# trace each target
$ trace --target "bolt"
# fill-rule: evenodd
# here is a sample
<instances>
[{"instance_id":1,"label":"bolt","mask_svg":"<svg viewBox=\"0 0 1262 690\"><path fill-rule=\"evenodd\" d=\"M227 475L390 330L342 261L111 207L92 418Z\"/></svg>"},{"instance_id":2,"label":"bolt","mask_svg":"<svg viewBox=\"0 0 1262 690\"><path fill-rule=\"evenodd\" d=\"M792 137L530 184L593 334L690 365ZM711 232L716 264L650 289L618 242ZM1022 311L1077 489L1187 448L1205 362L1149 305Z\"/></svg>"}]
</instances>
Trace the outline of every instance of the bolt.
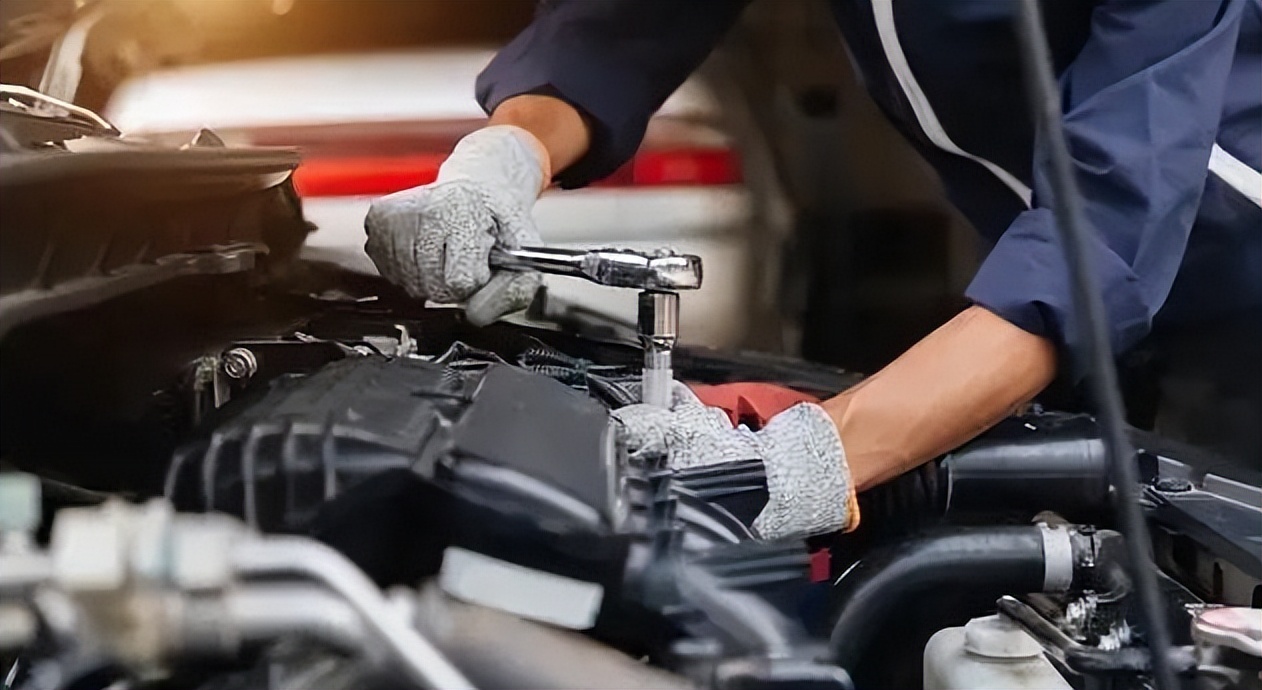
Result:
<instances>
[{"instance_id":1,"label":"bolt","mask_svg":"<svg viewBox=\"0 0 1262 690\"><path fill-rule=\"evenodd\" d=\"M225 375L234 380L247 380L257 373L258 365L256 357L252 351L246 348L235 348L223 353L221 360L221 366Z\"/></svg>"},{"instance_id":2,"label":"bolt","mask_svg":"<svg viewBox=\"0 0 1262 690\"><path fill-rule=\"evenodd\" d=\"M1191 482L1185 479L1176 477L1159 478L1153 482L1153 487L1158 491L1165 493L1177 493L1188 492L1193 488Z\"/></svg>"}]
</instances>

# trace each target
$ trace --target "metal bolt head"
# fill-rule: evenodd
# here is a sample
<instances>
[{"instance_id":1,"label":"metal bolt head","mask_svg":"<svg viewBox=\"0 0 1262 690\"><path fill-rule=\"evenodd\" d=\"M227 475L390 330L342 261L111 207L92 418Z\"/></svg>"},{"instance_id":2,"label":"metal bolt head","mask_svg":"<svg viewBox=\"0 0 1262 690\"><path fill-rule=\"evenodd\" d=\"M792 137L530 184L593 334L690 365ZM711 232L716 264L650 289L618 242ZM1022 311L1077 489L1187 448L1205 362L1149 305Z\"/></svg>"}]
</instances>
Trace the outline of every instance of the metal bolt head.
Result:
<instances>
[{"instance_id":1,"label":"metal bolt head","mask_svg":"<svg viewBox=\"0 0 1262 690\"><path fill-rule=\"evenodd\" d=\"M1162 477L1153 482L1153 487L1158 491L1165 493L1181 493L1190 491L1193 488L1191 482L1186 479L1175 477Z\"/></svg>"},{"instance_id":2,"label":"metal bolt head","mask_svg":"<svg viewBox=\"0 0 1262 690\"><path fill-rule=\"evenodd\" d=\"M245 380L250 378L258 371L258 364L257 359L252 351L246 348L234 348L221 355L221 366L225 375L234 380Z\"/></svg>"}]
</instances>

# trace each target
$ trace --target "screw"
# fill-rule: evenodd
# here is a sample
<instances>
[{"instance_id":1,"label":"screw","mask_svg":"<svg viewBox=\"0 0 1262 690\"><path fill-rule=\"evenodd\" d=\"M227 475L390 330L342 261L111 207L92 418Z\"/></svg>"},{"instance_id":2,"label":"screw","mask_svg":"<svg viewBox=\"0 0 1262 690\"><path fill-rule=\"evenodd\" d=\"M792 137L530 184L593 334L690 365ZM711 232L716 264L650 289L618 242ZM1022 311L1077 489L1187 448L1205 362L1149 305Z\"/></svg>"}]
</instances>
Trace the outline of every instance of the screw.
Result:
<instances>
[{"instance_id":1,"label":"screw","mask_svg":"<svg viewBox=\"0 0 1262 690\"><path fill-rule=\"evenodd\" d=\"M221 363L222 369L225 375L234 380L246 380L252 377L258 371L258 363L255 355L251 350L244 348L234 348L222 354Z\"/></svg>"}]
</instances>

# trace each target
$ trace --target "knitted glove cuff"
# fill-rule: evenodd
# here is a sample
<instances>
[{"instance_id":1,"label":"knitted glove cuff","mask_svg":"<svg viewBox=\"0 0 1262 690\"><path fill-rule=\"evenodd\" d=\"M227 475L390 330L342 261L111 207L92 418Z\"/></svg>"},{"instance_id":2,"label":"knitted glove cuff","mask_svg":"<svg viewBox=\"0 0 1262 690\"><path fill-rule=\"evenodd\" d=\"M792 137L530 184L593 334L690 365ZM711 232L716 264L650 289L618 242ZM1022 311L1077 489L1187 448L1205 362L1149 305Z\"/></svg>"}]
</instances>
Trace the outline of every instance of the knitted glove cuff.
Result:
<instances>
[{"instance_id":1,"label":"knitted glove cuff","mask_svg":"<svg viewBox=\"0 0 1262 690\"><path fill-rule=\"evenodd\" d=\"M479 183L485 188L495 190L509 196L512 203L520 209L530 209L547 182L550 166L546 150L534 136L522 128L506 125L495 125L478 130L461 139L445 162L440 166L436 182L445 182L464 179ZM498 214L502 209L493 209Z\"/></svg>"},{"instance_id":2,"label":"knitted glove cuff","mask_svg":"<svg viewBox=\"0 0 1262 690\"><path fill-rule=\"evenodd\" d=\"M762 455L767 476L769 502L753 524L754 529L763 540L807 536L838 530L848 530L857 525L858 513L854 490L843 447L834 422L820 406L804 402L778 414L761 430L755 434L763 450Z\"/></svg>"}]
</instances>

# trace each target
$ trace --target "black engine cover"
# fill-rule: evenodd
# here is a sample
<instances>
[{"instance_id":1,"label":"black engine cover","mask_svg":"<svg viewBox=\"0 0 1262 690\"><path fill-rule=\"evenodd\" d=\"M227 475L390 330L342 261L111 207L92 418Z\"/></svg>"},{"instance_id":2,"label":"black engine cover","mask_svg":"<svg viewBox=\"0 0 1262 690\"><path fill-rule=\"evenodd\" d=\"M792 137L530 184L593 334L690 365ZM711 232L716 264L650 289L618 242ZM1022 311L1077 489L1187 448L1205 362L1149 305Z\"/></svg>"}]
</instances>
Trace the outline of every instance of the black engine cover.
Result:
<instances>
[{"instance_id":1,"label":"black engine cover","mask_svg":"<svg viewBox=\"0 0 1262 690\"><path fill-rule=\"evenodd\" d=\"M717 546L740 544L751 536L739 516L746 504L766 501L762 467L730 462L687 473L627 465L606 407L588 394L541 374L505 364L442 364L420 359L371 356L339 360L310 375L280 378L255 401L241 400L223 411L228 418L207 438L181 450L168 475L167 493L182 510L218 510L238 515L263 531L303 532L339 549L381 586L410 585L441 570L454 548L510 566L514 574L529 571L599 586L599 599L589 624L598 637L631 650L657 646L702 619L673 584L674 560L680 557L710 572L724 588L745 589L791 610L806 576L803 549L714 551Z\"/></svg>"},{"instance_id":2,"label":"black engine cover","mask_svg":"<svg viewBox=\"0 0 1262 690\"><path fill-rule=\"evenodd\" d=\"M303 531L321 504L368 478L396 468L480 495L503 510L525 501L518 509L537 517L564 516L607 527L618 519L618 462L608 415L603 405L554 380L505 365L491 365L477 372L455 371L442 365L411 358L365 357L334 362L311 376L283 378L205 439L181 450L171 468L166 491L180 508L235 513L263 531Z\"/></svg>"}]
</instances>

